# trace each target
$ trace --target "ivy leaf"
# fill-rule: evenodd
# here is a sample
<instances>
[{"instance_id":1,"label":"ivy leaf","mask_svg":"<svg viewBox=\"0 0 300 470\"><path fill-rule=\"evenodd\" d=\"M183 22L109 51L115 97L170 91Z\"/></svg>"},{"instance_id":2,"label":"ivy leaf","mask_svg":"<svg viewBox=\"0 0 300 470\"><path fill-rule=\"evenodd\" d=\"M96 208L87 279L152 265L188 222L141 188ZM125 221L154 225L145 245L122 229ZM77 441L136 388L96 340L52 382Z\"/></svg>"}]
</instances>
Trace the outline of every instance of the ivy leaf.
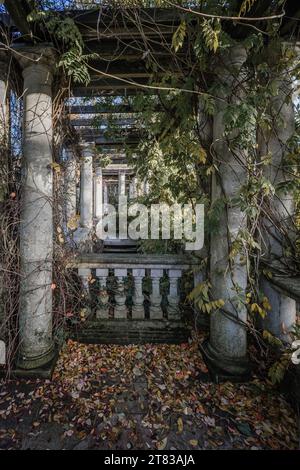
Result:
<instances>
[{"instance_id":1,"label":"ivy leaf","mask_svg":"<svg viewBox=\"0 0 300 470\"><path fill-rule=\"evenodd\" d=\"M172 47L176 53L183 45L183 44L186 34L186 22L184 21L182 21L173 35L172 40Z\"/></svg>"}]
</instances>

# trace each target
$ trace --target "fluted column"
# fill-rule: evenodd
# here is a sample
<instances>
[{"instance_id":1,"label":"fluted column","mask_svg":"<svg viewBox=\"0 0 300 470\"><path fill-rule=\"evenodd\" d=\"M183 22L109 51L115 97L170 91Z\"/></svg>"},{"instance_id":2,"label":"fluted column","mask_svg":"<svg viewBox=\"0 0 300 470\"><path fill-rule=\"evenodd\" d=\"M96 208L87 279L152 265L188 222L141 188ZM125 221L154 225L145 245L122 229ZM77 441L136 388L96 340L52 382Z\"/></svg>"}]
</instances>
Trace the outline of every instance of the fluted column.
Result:
<instances>
[{"instance_id":1,"label":"fluted column","mask_svg":"<svg viewBox=\"0 0 300 470\"><path fill-rule=\"evenodd\" d=\"M203 345L204 356L216 380L229 378L244 379L248 374L247 347L247 335L246 331L247 311L245 303L240 302L240 298L246 299L247 273L246 265L242 261L242 252L230 258L230 250L240 231L246 227L246 217L240 207L239 199L239 192L246 179L245 151L238 148L236 142L233 153L230 147L230 140L238 138L237 130L233 132L231 136L224 136L225 126L224 117L227 101L238 106L242 98L240 83L243 78L243 65L246 59L246 51L242 45L237 45L232 47L223 55L222 66L216 70L217 79L227 92L222 94L216 103L217 107L214 118L213 131L215 161L218 171L213 175L212 186L212 205L216 201L223 199L225 204L223 211L219 218L218 228L211 233L211 248L210 271L213 300L224 300L224 307L211 313L210 332L210 340Z\"/></svg>"},{"instance_id":2,"label":"fluted column","mask_svg":"<svg viewBox=\"0 0 300 470\"><path fill-rule=\"evenodd\" d=\"M52 198L53 194L52 161L52 86L54 59L53 50L49 48L37 47L22 50L22 55L17 55L23 68L24 88L23 180L20 223L20 308L19 313L20 331L19 366L26 369L32 369L48 363L54 357L54 347L52 335L52 288L53 230Z\"/></svg>"}]
</instances>

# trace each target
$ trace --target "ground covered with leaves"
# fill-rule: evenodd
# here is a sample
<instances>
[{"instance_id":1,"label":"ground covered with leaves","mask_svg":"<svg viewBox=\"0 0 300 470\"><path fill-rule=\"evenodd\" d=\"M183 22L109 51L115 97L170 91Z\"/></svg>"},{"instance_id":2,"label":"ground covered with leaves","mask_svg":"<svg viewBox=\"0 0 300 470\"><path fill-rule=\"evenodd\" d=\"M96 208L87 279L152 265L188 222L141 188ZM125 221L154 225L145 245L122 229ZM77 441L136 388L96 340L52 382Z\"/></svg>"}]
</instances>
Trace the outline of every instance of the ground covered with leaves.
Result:
<instances>
[{"instance_id":1,"label":"ground covered with leaves","mask_svg":"<svg viewBox=\"0 0 300 470\"><path fill-rule=\"evenodd\" d=\"M83 345L69 340L61 354L52 380L1 381L0 396L0 449L73 449L77 450L94 449L159 449L184 450L195 449L298 449L298 418L282 396L268 383L255 378L247 384L212 384L198 347L199 338L195 338L191 343L179 345L134 345L126 346L104 345Z\"/></svg>"}]
</instances>

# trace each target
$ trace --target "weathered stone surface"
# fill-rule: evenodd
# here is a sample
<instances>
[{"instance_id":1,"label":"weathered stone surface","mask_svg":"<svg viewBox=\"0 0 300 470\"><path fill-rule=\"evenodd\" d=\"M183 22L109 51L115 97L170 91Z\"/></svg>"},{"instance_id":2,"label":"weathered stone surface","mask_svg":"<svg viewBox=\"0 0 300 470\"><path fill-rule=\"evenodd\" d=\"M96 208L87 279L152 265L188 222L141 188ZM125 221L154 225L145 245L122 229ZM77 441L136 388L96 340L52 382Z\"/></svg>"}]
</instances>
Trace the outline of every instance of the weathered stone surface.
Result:
<instances>
[{"instance_id":1,"label":"weathered stone surface","mask_svg":"<svg viewBox=\"0 0 300 470\"><path fill-rule=\"evenodd\" d=\"M21 207L20 240L20 345L19 366L28 369L40 366L50 361L54 355L54 350L52 338L52 289L53 227L52 204L53 189L52 172L52 76L51 68L52 49L36 48L31 51L26 50L26 54L21 54L20 62L23 67L24 87L24 176Z\"/></svg>"},{"instance_id":2,"label":"weathered stone surface","mask_svg":"<svg viewBox=\"0 0 300 470\"><path fill-rule=\"evenodd\" d=\"M212 356L220 369L224 368L223 375L227 372L230 376L236 373L240 375L241 369L245 367L247 347L245 323L247 318L246 306L237 300L240 295L245 295L247 283L247 266L240 261L241 253L237 254L233 259L229 260L230 247L238 235L239 231L246 227L246 218L239 205L235 200L238 196L241 186L246 180L245 155L243 150L235 148L235 153L232 152L224 135L225 128L224 117L226 110L227 96L222 96L225 100L220 100L217 105L217 110L214 117L213 131L215 158L219 171L213 175L212 188L212 204L222 198L225 202L225 206L220 215L217 229L211 234L211 257L210 266L212 287L211 292L214 300L222 299L225 303L224 308L211 312L210 339L208 344L207 356L211 368L213 365ZM221 84L225 85L225 90L232 90L241 78L243 73L243 65L247 58L246 51L242 45L235 45L224 54L222 67L216 71ZM234 95L230 97L231 104L240 102L241 96ZM235 134L231 136L236 138Z\"/></svg>"}]
</instances>

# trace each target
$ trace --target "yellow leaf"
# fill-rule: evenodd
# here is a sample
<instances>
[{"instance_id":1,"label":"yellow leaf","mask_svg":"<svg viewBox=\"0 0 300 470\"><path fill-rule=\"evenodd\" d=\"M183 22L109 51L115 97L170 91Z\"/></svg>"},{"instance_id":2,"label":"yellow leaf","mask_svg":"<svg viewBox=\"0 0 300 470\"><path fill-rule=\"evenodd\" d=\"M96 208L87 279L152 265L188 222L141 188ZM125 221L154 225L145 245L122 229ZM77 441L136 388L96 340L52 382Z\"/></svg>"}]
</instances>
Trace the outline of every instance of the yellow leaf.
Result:
<instances>
[{"instance_id":1,"label":"yellow leaf","mask_svg":"<svg viewBox=\"0 0 300 470\"><path fill-rule=\"evenodd\" d=\"M157 442L156 446L158 450L164 450L167 444L167 439L168 439L167 437L162 440Z\"/></svg>"},{"instance_id":2,"label":"yellow leaf","mask_svg":"<svg viewBox=\"0 0 300 470\"><path fill-rule=\"evenodd\" d=\"M194 447L198 445L198 440L195 439L191 439L189 442L190 445Z\"/></svg>"},{"instance_id":3,"label":"yellow leaf","mask_svg":"<svg viewBox=\"0 0 300 470\"><path fill-rule=\"evenodd\" d=\"M183 423L182 418L178 418L177 422L178 428L178 432L181 433L183 432Z\"/></svg>"},{"instance_id":4,"label":"yellow leaf","mask_svg":"<svg viewBox=\"0 0 300 470\"><path fill-rule=\"evenodd\" d=\"M199 161L204 164L206 163L207 154L204 148L202 147L200 147L199 154Z\"/></svg>"},{"instance_id":5,"label":"yellow leaf","mask_svg":"<svg viewBox=\"0 0 300 470\"><path fill-rule=\"evenodd\" d=\"M61 172L61 168L59 164L55 162L54 162L50 164L50 166L55 172L59 173Z\"/></svg>"}]
</instances>

